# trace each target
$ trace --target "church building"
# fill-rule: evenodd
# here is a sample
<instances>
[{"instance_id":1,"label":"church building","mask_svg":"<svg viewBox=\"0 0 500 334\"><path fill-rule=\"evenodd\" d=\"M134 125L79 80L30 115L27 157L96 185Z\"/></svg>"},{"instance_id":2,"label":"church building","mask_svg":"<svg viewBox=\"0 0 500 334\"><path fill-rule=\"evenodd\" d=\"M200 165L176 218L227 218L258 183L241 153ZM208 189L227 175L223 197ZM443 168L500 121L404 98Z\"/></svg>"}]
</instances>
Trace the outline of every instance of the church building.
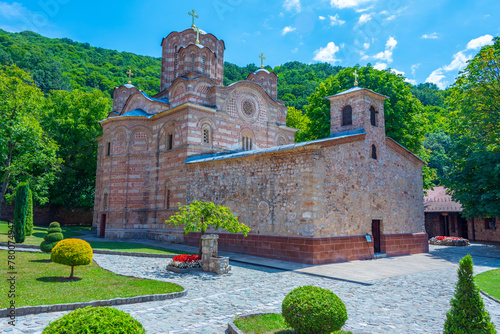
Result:
<instances>
[{"instance_id":1,"label":"church building","mask_svg":"<svg viewBox=\"0 0 500 334\"><path fill-rule=\"evenodd\" d=\"M287 110L284 102L277 99L277 75L262 68L248 75L246 80L223 87L224 41L195 27L193 18L193 26L181 32L172 32L162 40L161 92L151 97L129 83L114 89L113 110L101 124L104 134L98 139L99 143L93 228L99 236L107 238L144 238L197 245L198 235L194 232L185 237L182 229L169 226L164 223L182 205L196 200L210 201L227 206L252 230L247 237L219 231L219 249L285 260L314 264L372 258L379 253L389 256L428 252L428 245L424 225L422 174L423 161L393 140L385 136L384 101L387 97L356 85L351 89L329 97L331 108L331 134L329 138L295 144L294 137L296 130L285 126Z\"/></svg>"}]
</instances>

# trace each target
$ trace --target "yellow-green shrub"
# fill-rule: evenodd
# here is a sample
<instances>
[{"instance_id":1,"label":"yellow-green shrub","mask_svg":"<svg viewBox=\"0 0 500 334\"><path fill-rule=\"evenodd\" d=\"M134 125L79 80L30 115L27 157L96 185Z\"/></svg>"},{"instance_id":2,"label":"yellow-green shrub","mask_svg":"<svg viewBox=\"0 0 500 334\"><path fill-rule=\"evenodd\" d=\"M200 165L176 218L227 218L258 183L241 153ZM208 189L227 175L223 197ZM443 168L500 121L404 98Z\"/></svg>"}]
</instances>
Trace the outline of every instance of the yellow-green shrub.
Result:
<instances>
[{"instance_id":1,"label":"yellow-green shrub","mask_svg":"<svg viewBox=\"0 0 500 334\"><path fill-rule=\"evenodd\" d=\"M66 265L71 266L71 274L68 278L73 278L73 274L74 266L87 265L91 263L93 258L93 252L91 247L89 243L83 240L79 239L65 239L58 242L52 250L51 254L51 258L53 262Z\"/></svg>"}]
</instances>

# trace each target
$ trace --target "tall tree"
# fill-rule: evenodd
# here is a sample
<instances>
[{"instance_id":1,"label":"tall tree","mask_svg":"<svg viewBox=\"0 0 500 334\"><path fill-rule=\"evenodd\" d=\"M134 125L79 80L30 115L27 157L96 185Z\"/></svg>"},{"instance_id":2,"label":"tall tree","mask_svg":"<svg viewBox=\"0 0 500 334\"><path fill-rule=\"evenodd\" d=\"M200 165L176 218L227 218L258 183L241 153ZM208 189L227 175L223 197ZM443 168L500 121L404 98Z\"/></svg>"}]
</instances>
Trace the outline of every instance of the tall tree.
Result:
<instances>
[{"instance_id":1,"label":"tall tree","mask_svg":"<svg viewBox=\"0 0 500 334\"><path fill-rule=\"evenodd\" d=\"M0 211L5 198L10 199L14 187L22 180L28 182L33 190L34 200L39 203L47 202L48 185L54 180L55 173L58 169L60 161L57 157L57 144L46 135L39 122L40 112L43 101L43 94L36 86L29 74L20 69L15 65L10 66L0 65L0 119L0 178L1 183L0 196Z\"/></svg>"},{"instance_id":2,"label":"tall tree","mask_svg":"<svg viewBox=\"0 0 500 334\"><path fill-rule=\"evenodd\" d=\"M447 101L452 109L450 130L452 142L451 159L453 164L444 181L445 185L451 190L453 199L460 202L464 209L463 214L467 217L500 217L500 66L500 38L496 37L493 45L483 47L475 57L469 61L468 65L453 85L451 94Z\"/></svg>"},{"instance_id":3,"label":"tall tree","mask_svg":"<svg viewBox=\"0 0 500 334\"><path fill-rule=\"evenodd\" d=\"M61 170L57 175L57 179L50 191L51 204L69 207L83 207L92 208L94 199L96 164L97 166L97 145L96 138L102 136L102 129L98 122L105 119L111 107L111 102L109 98L105 97L103 92L96 90L91 92L71 91L52 91L46 100L42 125L48 133L60 146L59 155L64 161Z\"/></svg>"}]
</instances>

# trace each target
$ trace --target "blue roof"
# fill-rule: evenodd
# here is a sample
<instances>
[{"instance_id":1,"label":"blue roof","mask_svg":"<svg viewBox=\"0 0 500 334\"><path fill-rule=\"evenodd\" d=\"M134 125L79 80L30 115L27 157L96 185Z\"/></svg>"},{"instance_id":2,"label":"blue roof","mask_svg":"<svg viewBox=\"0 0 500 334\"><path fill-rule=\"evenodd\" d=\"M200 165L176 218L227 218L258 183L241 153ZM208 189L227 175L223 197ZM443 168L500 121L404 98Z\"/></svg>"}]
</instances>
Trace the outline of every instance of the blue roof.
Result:
<instances>
[{"instance_id":1,"label":"blue roof","mask_svg":"<svg viewBox=\"0 0 500 334\"><path fill-rule=\"evenodd\" d=\"M146 94L145 92L141 91L139 92L141 93L147 98L153 101L155 101L165 103L170 103L168 99L169 98L159 99L153 98Z\"/></svg>"},{"instance_id":2,"label":"blue roof","mask_svg":"<svg viewBox=\"0 0 500 334\"><path fill-rule=\"evenodd\" d=\"M388 98L388 97L382 94L380 94L369 89L357 86L356 86L352 88L333 95L328 96L325 98L339 96L351 93L358 91L365 90L371 92L375 94L383 97Z\"/></svg>"},{"instance_id":3,"label":"blue roof","mask_svg":"<svg viewBox=\"0 0 500 334\"><path fill-rule=\"evenodd\" d=\"M153 116L153 114L149 114L143 110L141 109L135 109L119 116L117 117L132 116L140 116L149 118Z\"/></svg>"},{"instance_id":4,"label":"blue roof","mask_svg":"<svg viewBox=\"0 0 500 334\"><path fill-rule=\"evenodd\" d=\"M344 132L346 133L341 133L334 137L299 143L278 146L262 149L246 151L235 152L225 153L221 153L210 155L199 156L187 158L186 164L192 163L196 163L213 161L244 157L264 153L282 151L315 144L333 140L340 138L352 136L364 133L364 129L359 129L362 130L350 131L357 133Z\"/></svg>"}]
</instances>

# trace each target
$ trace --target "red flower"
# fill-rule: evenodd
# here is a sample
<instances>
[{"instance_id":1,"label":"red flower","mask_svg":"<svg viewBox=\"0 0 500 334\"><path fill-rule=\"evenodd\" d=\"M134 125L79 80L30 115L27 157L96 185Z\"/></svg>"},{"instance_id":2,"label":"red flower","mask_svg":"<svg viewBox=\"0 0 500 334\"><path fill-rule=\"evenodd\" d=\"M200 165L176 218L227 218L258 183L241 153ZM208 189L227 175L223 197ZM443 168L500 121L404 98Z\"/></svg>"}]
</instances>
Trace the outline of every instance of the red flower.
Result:
<instances>
[{"instance_id":1,"label":"red flower","mask_svg":"<svg viewBox=\"0 0 500 334\"><path fill-rule=\"evenodd\" d=\"M200 261L198 255L194 254L189 255L187 254L182 254L176 256L171 260L184 263L189 263L193 262Z\"/></svg>"}]
</instances>

